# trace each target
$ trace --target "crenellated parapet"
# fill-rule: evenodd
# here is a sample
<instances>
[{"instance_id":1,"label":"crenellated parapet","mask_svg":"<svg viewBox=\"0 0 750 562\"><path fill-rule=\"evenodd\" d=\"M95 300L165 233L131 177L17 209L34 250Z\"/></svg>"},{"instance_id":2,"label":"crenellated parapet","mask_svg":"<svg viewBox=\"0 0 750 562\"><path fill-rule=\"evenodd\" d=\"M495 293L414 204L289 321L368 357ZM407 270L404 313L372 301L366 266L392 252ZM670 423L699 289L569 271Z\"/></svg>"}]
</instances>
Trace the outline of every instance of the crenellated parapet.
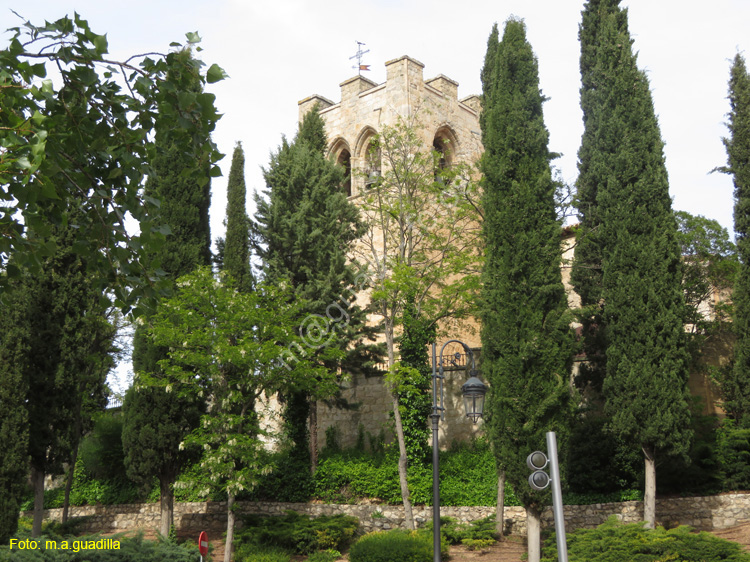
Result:
<instances>
[{"instance_id":1,"label":"crenellated parapet","mask_svg":"<svg viewBox=\"0 0 750 562\"><path fill-rule=\"evenodd\" d=\"M474 163L482 153L481 137L479 126L480 98L475 95L458 100L458 82L441 74L425 81L423 76L424 64L408 56L403 56L386 62L386 81L379 85L363 76L355 76L341 83L341 99L337 104L317 94L299 101L299 120L317 103L324 120L329 141L328 152L330 157L350 171L349 179L342 187L351 196L357 196L381 170L381 164L370 148L371 141L386 126L395 126L400 118L407 119L417 116L425 146L444 152L446 162Z\"/></svg>"}]
</instances>

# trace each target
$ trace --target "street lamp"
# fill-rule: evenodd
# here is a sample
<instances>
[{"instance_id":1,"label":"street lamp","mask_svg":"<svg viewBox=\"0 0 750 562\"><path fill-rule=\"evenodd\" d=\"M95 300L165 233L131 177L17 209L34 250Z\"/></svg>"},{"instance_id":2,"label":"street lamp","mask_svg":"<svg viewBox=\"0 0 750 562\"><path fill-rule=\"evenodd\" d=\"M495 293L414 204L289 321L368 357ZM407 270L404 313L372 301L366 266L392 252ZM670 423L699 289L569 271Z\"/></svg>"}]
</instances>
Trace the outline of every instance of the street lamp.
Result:
<instances>
[{"instance_id":1,"label":"street lamp","mask_svg":"<svg viewBox=\"0 0 750 562\"><path fill-rule=\"evenodd\" d=\"M431 418L432 422L433 446L433 534L434 562L441 562L440 537L440 513L438 424L440 419L444 419L445 408L444 403L444 371L443 352L448 344L457 343L463 347L471 361L470 378L461 386L466 410L466 415L475 424L483 416L484 402L487 387L477 376L476 366L473 351L464 342L454 339L445 342L440 351L439 360L437 360L436 343L432 343L432 397L433 401ZM437 369L439 364L439 375Z\"/></svg>"}]
</instances>

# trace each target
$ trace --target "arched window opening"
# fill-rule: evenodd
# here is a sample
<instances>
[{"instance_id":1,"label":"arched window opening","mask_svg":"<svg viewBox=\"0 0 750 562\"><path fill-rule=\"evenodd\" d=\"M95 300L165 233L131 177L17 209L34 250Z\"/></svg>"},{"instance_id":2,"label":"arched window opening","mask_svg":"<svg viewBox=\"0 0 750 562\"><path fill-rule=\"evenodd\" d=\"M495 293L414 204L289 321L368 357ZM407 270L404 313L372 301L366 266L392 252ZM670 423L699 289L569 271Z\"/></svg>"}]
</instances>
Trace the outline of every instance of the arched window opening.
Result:
<instances>
[{"instance_id":1,"label":"arched window opening","mask_svg":"<svg viewBox=\"0 0 750 562\"><path fill-rule=\"evenodd\" d=\"M436 182L443 182L444 175L444 171L450 169L453 159L452 142L446 135L438 133L435 137L433 143L433 149L435 157L435 166L434 177Z\"/></svg>"},{"instance_id":2,"label":"arched window opening","mask_svg":"<svg viewBox=\"0 0 750 562\"><path fill-rule=\"evenodd\" d=\"M379 143L376 137L372 137L366 145L367 147L364 157L365 187L369 188L378 182L380 179L382 171L381 164L381 153Z\"/></svg>"},{"instance_id":3,"label":"arched window opening","mask_svg":"<svg viewBox=\"0 0 750 562\"><path fill-rule=\"evenodd\" d=\"M343 184L342 182L342 187L347 195L348 196L352 196L352 188L351 165L351 154L345 147L339 154L337 160L337 164L344 167L346 175Z\"/></svg>"}]
</instances>

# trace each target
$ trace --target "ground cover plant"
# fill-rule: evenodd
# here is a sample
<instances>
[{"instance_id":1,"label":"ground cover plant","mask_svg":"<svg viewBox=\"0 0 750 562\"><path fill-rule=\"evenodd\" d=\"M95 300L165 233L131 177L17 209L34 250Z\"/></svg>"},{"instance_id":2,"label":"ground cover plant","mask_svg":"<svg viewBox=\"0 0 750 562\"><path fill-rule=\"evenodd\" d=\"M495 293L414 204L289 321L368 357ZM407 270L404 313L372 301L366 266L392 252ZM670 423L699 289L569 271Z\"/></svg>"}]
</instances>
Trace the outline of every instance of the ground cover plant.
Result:
<instances>
[{"instance_id":1,"label":"ground cover plant","mask_svg":"<svg viewBox=\"0 0 750 562\"><path fill-rule=\"evenodd\" d=\"M441 536L448 544L453 545L463 544L472 550L485 548L495 543L497 539L497 535L495 525L495 516L493 515L468 523L460 523L456 519L449 517L441 517ZM431 532L433 526L431 520L426 524L425 529Z\"/></svg>"},{"instance_id":2,"label":"ground cover plant","mask_svg":"<svg viewBox=\"0 0 750 562\"><path fill-rule=\"evenodd\" d=\"M243 529L237 533L238 548L245 552L250 552L259 547L267 547L281 549L289 553L306 554L334 549L340 551L345 549L353 539L360 523L356 517L342 515L324 516L313 518L290 511L286 515L267 517L256 515L243 516Z\"/></svg>"},{"instance_id":3,"label":"ground cover plant","mask_svg":"<svg viewBox=\"0 0 750 562\"><path fill-rule=\"evenodd\" d=\"M366 534L353 544L349 552L349 562L429 562L433 560L433 543L432 533L426 530L410 531L399 529L383 532L375 532ZM447 541L442 537L441 542L441 551L443 558L447 557L448 547Z\"/></svg>"},{"instance_id":4,"label":"ground cover plant","mask_svg":"<svg viewBox=\"0 0 750 562\"><path fill-rule=\"evenodd\" d=\"M651 530L645 528L643 523L621 524L613 517L595 529L580 529L567 534L569 562L621 562L626 560L632 562L662 562L666 561L691 562L707 562L722 561L745 562L750 561L750 554L743 552L739 544L724 540L705 532L695 533L690 527L682 526L668 530L661 527ZM558 557L554 533L546 541L541 562L556 562Z\"/></svg>"}]
</instances>

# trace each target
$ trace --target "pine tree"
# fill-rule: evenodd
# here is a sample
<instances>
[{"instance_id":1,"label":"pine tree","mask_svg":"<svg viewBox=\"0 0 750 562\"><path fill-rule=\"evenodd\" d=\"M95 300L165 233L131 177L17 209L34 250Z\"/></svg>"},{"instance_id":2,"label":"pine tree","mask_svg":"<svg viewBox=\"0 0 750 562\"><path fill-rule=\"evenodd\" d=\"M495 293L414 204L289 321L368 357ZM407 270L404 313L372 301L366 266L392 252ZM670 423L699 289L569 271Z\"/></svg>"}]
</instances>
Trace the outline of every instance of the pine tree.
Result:
<instances>
[{"instance_id":1,"label":"pine tree","mask_svg":"<svg viewBox=\"0 0 750 562\"><path fill-rule=\"evenodd\" d=\"M482 160L485 257L482 296L482 369L490 383L489 412L489 431L499 469L504 472L516 495L527 510L529 525L529 560L539 560L539 520L545 497L529 488L525 458L530 452L543 447L547 430L565 435L569 421L570 398L569 375L572 358L572 341L565 293L560 272L560 228L555 209L555 186L549 163L556 156L548 150L548 132L544 123L542 105L545 100L539 88L537 60L526 38L525 23L511 18L506 22L502 40L493 56L489 45L486 67L491 79L484 81L492 90L484 92L482 139L485 150Z\"/></svg>"},{"instance_id":2,"label":"pine tree","mask_svg":"<svg viewBox=\"0 0 750 562\"><path fill-rule=\"evenodd\" d=\"M645 72L638 70L627 25L627 11L619 7L619 0L589 0L584 8L581 38L582 102L585 130L580 152L579 209L595 242L595 251L575 256L580 271L588 270L592 276L576 285L591 303L598 299L602 304L597 331L602 332L607 364L602 389L612 431L644 452L646 476L644 518L651 527L655 519L656 459L663 454L686 454L690 440L685 337L683 330L684 307L677 228L671 205L661 137Z\"/></svg>"},{"instance_id":3,"label":"pine tree","mask_svg":"<svg viewBox=\"0 0 750 562\"><path fill-rule=\"evenodd\" d=\"M135 387L128 392L123 407L124 420L123 441L129 478L146 484L150 483L155 474L159 479L161 495L161 519L160 532L167 537L173 520L173 483L183 466L192 458L188 451L181 451L179 447L187 434L196 427L202 411L202 401L197 397L178 396L159 387L144 385L140 373L158 377L160 372L158 362L166 357L166 350L153 344L146 336L146 326L139 326L136 330L133 346L133 367L136 374ZM211 260L209 219L210 191L209 171L206 167L201 178L181 173L194 166L191 155L183 151L171 140L164 140L166 131L157 131L157 144L159 151L152 164L154 174L146 185L147 195L160 201L159 218L172 232L156 257L169 278L173 281L203 265L209 265ZM193 97L200 104L202 83L197 64L188 49L171 55L168 75L178 84L178 89L185 98ZM210 133L203 129L203 138L195 138L193 143L205 143Z\"/></svg>"},{"instance_id":4,"label":"pine tree","mask_svg":"<svg viewBox=\"0 0 750 562\"><path fill-rule=\"evenodd\" d=\"M250 262L249 225L249 218L246 211L246 189L244 177L244 154L241 144L237 143L233 155L227 185L227 214L225 224L227 229L225 238L220 245L222 249L221 264L221 270L230 276L238 289L242 291L247 291L251 289L253 284Z\"/></svg>"},{"instance_id":5,"label":"pine tree","mask_svg":"<svg viewBox=\"0 0 750 562\"><path fill-rule=\"evenodd\" d=\"M348 372L371 371L377 356L368 341L372 336L372 328L366 327L364 311L353 301L361 283L347 257L352 244L363 232L357 208L350 202L341 187L345 171L325 158L324 153L327 144L323 120L314 108L304 117L294 141L290 144L285 138L264 172L267 188L262 196L256 195L257 211L253 225L256 251L261 259L265 279L276 282L289 281L297 298L307 301L307 312L322 323L304 324L306 348L303 353L314 353L317 359L332 370L342 365ZM316 464L317 454L315 406L309 403L325 396L287 396L287 422L290 426L290 434L295 436L294 453L301 462ZM313 438L312 446L307 443L308 435ZM305 428L310 417L310 432Z\"/></svg>"},{"instance_id":6,"label":"pine tree","mask_svg":"<svg viewBox=\"0 0 750 562\"><path fill-rule=\"evenodd\" d=\"M735 419L740 427L750 428L750 79L743 56L737 54L732 65L729 86L730 113L728 126L731 136L724 141L728 156L728 166L721 170L732 174L735 188L734 218L737 248L740 260L739 272L736 278L733 295L734 309L733 325L736 336L734 365L732 373L724 383L722 389L725 396L725 408L728 414Z\"/></svg>"}]
</instances>

